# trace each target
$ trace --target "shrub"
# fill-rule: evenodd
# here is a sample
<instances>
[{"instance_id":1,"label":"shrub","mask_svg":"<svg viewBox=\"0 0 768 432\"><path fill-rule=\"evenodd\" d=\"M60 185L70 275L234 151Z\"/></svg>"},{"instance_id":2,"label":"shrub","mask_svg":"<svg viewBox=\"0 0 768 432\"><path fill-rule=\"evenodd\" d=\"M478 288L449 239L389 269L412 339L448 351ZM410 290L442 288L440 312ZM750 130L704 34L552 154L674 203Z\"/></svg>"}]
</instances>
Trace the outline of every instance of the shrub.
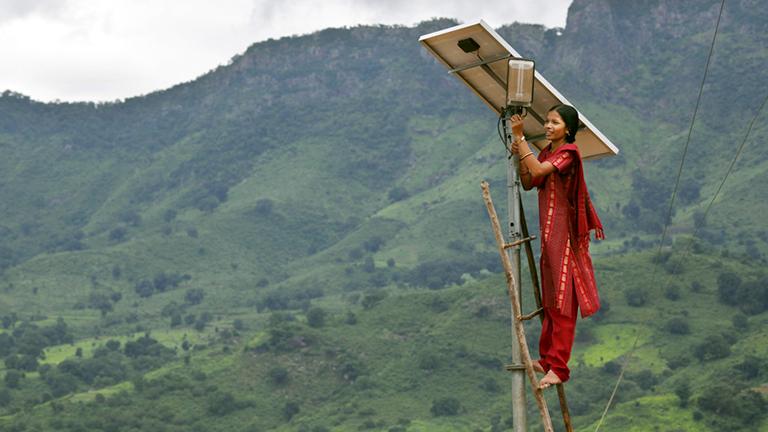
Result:
<instances>
[{"instance_id":1,"label":"shrub","mask_svg":"<svg viewBox=\"0 0 768 432\"><path fill-rule=\"evenodd\" d=\"M363 243L363 246L366 251L374 253L379 251L381 247L385 244L385 240L379 236L375 236L370 238Z\"/></svg>"},{"instance_id":2,"label":"shrub","mask_svg":"<svg viewBox=\"0 0 768 432\"><path fill-rule=\"evenodd\" d=\"M390 201L395 202L403 200L409 197L408 191L403 187L398 186L388 191L388 197Z\"/></svg>"},{"instance_id":3,"label":"shrub","mask_svg":"<svg viewBox=\"0 0 768 432\"><path fill-rule=\"evenodd\" d=\"M280 386L285 385L289 380L289 375L288 370L281 366L277 366L270 369L269 373L269 378L271 382L275 385Z\"/></svg>"},{"instance_id":4,"label":"shrub","mask_svg":"<svg viewBox=\"0 0 768 432\"><path fill-rule=\"evenodd\" d=\"M270 199L266 198L264 199L259 199L256 203L253 211L256 215L261 216L267 216L272 213L274 206L274 202Z\"/></svg>"},{"instance_id":5,"label":"shrub","mask_svg":"<svg viewBox=\"0 0 768 432\"><path fill-rule=\"evenodd\" d=\"M746 379L751 380L759 377L760 375L766 368L765 362L758 357L751 355L745 357L744 361L736 365L735 367Z\"/></svg>"},{"instance_id":6,"label":"shrub","mask_svg":"<svg viewBox=\"0 0 768 432\"><path fill-rule=\"evenodd\" d=\"M239 405L232 394L227 392L221 392L217 391L208 397L208 412L217 416L224 416L238 409Z\"/></svg>"},{"instance_id":7,"label":"shrub","mask_svg":"<svg viewBox=\"0 0 768 432\"><path fill-rule=\"evenodd\" d=\"M387 296L386 292L382 291L378 291L373 293L365 295L361 301L361 305L362 305L364 309L370 309L377 305L380 302Z\"/></svg>"},{"instance_id":8,"label":"shrub","mask_svg":"<svg viewBox=\"0 0 768 432\"><path fill-rule=\"evenodd\" d=\"M15 370L10 370L5 373L4 381L7 387L14 389L19 387L20 382L22 378L22 374Z\"/></svg>"},{"instance_id":9,"label":"shrub","mask_svg":"<svg viewBox=\"0 0 768 432\"><path fill-rule=\"evenodd\" d=\"M686 319L680 317L676 317L671 319L666 323L665 328L669 333L679 335L685 335L690 333L690 330L688 322Z\"/></svg>"},{"instance_id":10,"label":"shrub","mask_svg":"<svg viewBox=\"0 0 768 432\"><path fill-rule=\"evenodd\" d=\"M288 401L284 406L282 412L283 416L286 421L290 421L294 416L300 412L300 407L298 403L293 401Z\"/></svg>"},{"instance_id":11,"label":"shrub","mask_svg":"<svg viewBox=\"0 0 768 432\"><path fill-rule=\"evenodd\" d=\"M200 304L203 300L205 295L204 291L200 288L193 288L186 291L185 296L185 301L191 305L196 305Z\"/></svg>"},{"instance_id":12,"label":"shrub","mask_svg":"<svg viewBox=\"0 0 768 432\"><path fill-rule=\"evenodd\" d=\"M319 328L325 326L326 311L319 307L311 307L307 312L306 316L308 325L314 328Z\"/></svg>"},{"instance_id":13,"label":"shrub","mask_svg":"<svg viewBox=\"0 0 768 432\"><path fill-rule=\"evenodd\" d=\"M345 319L345 323L349 325L356 325L357 323L357 317L353 312L349 311L348 311Z\"/></svg>"},{"instance_id":14,"label":"shrub","mask_svg":"<svg viewBox=\"0 0 768 432\"><path fill-rule=\"evenodd\" d=\"M718 288L718 297L721 302L728 305L736 305L739 300L738 293L742 280L738 275L732 272L726 272L719 275L717 280Z\"/></svg>"},{"instance_id":15,"label":"shrub","mask_svg":"<svg viewBox=\"0 0 768 432\"><path fill-rule=\"evenodd\" d=\"M728 357L731 353L730 349L730 345L722 335L711 335L706 337L704 341L695 347L694 354L700 361L709 361Z\"/></svg>"},{"instance_id":16,"label":"shrub","mask_svg":"<svg viewBox=\"0 0 768 432\"><path fill-rule=\"evenodd\" d=\"M625 298L629 306L638 307L642 307L647 303L648 297L648 293L644 289L637 287L633 288L629 288L624 290Z\"/></svg>"},{"instance_id":17,"label":"shrub","mask_svg":"<svg viewBox=\"0 0 768 432\"><path fill-rule=\"evenodd\" d=\"M674 301L676 301L680 299L680 288L677 284L673 284L668 286L665 290L664 294L667 299Z\"/></svg>"},{"instance_id":18,"label":"shrub","mask_svg":"<svg viewBox=\"0 0 768 432\"><path fill-rule=\"evenodd\" d=\"M687 407L689 399L691 395L691 391L689 383L687 381L683 381L676 385L674 391L677 396L678 396L679 400L680 407Z\"/></svg>"},{"instance_id":19,"label":"shrub","mask_svg":"<svg viewBox=\"0 0 768 432\"><path fill-rule=\"evenodd\" d=\"M489 393L495 394L501 392L501 387L495 379L491 378L486 378L480 386L481 389Z\"/></svg>"},{"instance_id":20,"label":"shrub","mask_svg":"<svg viewBox=\"0 0 768 432\"><path fill-rule=\"evenodd\" d=\"M737 313L739 314L734 315L732 319L732 323L735 328L739 330L747 330L749 326L749 324L747 316L742 313Z\"/></svg>"},{"instance_id":21,"label":"shrub","mask_svg":"<svg viewBox=\"0 0 768 432\"><path fill-rule=\"evenodd\" d=\"M459 401L455 398L451 397L445 397L433 400L432 406L430 410L433 416L437 417L442 416L453 416L459 414L461 409L461 405Z\"/></svg>"},{"instance_id":22,"label":"shrub","mask_svg":"<svg viewBox=\"0 0 768 432\"><path fill-rule=\"evenodd\" d=\"M418 361L418 367L423 370L430 371L434 371L439 367L440 361L437 355L431 354L427 354L420 357Z\"/></svg>"},{"instance_id":23,"label":"shrub","mask_svg":"<svg viewBox=\"0 0 768 432\"><path fill-rule=\"evenodd\" d=\"M109 232L109 239L114 242L120 242L124 241L126 237L127 231L124 227L116 227Z\"/></svg>"}]
</instances>

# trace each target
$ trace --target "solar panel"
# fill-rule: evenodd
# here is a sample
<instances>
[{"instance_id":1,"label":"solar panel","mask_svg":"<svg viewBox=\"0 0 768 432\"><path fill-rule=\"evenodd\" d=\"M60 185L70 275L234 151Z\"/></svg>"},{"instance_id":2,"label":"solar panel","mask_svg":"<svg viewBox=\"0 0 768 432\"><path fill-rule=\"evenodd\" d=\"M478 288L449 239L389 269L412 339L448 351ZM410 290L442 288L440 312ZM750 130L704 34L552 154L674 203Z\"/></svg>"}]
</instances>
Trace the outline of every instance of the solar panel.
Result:
<instances>
[{"instance_id":1,"label":"solar panel","mask_svg":"<svg viewBox=\"0 0 768 432\"><path fill-rule=\"evenodd\" d=\"M483 20L473 23L460 25L425 35L418 40L459 79L467 86L499 116L506 105L507 91L507 63L510 58L523 58L506 41L484 22ZM548 109L557 104L573 105L552 86L539 72L535 72L534 89L534 100L523 123L526 139L540 150L548 145L543 125ZM592 124L580 111L579 117L582 124L577 135L576 141L583 159L595 159L618 154L619 149ZM474 51L466 52L469 38L480 46ZM459 45L460 41L465 45L463 49Z\"/></svg>"}]
</instances>

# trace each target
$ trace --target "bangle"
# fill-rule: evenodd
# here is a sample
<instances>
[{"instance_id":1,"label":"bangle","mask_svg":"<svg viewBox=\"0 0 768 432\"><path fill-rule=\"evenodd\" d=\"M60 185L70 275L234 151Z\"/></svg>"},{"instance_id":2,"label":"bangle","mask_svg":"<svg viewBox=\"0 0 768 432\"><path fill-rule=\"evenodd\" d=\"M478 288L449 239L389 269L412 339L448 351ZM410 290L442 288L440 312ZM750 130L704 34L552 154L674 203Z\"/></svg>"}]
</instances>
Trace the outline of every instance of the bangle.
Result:
<instances>
[{"instance_id":1,"label":"bangle","mask_svg":"<svg viewBox=\"0 0 768 432\"><path fill-rule=\"evenodd\" d=\"M534 152L530 151L524 155L520 158L520 162L524 161L523 160L529 156L531 156L533 153Z\"/></svg>"}]
</instances>

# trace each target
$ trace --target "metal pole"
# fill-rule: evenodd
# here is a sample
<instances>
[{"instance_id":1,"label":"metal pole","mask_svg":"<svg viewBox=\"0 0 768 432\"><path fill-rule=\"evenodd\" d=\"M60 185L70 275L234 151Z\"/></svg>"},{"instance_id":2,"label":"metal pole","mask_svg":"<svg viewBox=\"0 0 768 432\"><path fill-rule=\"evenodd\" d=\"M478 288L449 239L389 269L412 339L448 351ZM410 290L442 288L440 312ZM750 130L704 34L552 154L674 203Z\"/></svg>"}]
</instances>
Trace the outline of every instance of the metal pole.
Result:
<instances>
[{"instance_id":1,"label":"metal pole","mask_svg":"<svg viewBox=\"0 0 768 432\"><path fill-rule=\"evenodd\" d=\"M508 157L507 178L508 237L510 244L522 239L520 219L520 182L517 167L518 156ZM514 432L527 432L527 408L525 388L525 368L519 367L512 371L512 400L513 428ZM515 311L511 305L512 327L512 365L522 365L522 359L517 334L514 329L514 319L523 314L521 310ZM520 288L520 246L520 245L507 249L512 266L512 273L517 282L518 298L522 298ZM510 121L511 114L510 110L505 110L504 119L504 131L506 145L509 149L514 139L512 132Z\"/></svg>"}]
</instances>

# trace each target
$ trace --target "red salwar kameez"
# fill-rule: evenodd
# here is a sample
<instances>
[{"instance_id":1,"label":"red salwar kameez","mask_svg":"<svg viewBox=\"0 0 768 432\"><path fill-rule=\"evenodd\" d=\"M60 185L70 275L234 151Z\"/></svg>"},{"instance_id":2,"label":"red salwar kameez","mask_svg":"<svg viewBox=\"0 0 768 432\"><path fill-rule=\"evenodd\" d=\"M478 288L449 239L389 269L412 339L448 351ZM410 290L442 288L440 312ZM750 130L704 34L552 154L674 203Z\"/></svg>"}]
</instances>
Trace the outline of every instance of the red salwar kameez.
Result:
<instances>
[{"instance_id":1,"label":"red salwar kameez","mask_svg":"<svg viewBox=\"0 0 768 432\"><path fill-rule=\"evenodd\" d=\"M549 146L538 155L539 162L551 162L558 170L545 177L533 178L533 185L538 187L541 251L540 267L544 316L539 347L540 363L546 372L551 370L564 382L568 380L570 372L567 365L573 345L577 315L577 309L581 309L582 317L587 317L598 311L600 302L589 252L590 231L594 229L598 240L603 238L602 226L591 202L584 179L580 155L576 144L564 144L553 152Z\"/></svg>"}]
</instances>

